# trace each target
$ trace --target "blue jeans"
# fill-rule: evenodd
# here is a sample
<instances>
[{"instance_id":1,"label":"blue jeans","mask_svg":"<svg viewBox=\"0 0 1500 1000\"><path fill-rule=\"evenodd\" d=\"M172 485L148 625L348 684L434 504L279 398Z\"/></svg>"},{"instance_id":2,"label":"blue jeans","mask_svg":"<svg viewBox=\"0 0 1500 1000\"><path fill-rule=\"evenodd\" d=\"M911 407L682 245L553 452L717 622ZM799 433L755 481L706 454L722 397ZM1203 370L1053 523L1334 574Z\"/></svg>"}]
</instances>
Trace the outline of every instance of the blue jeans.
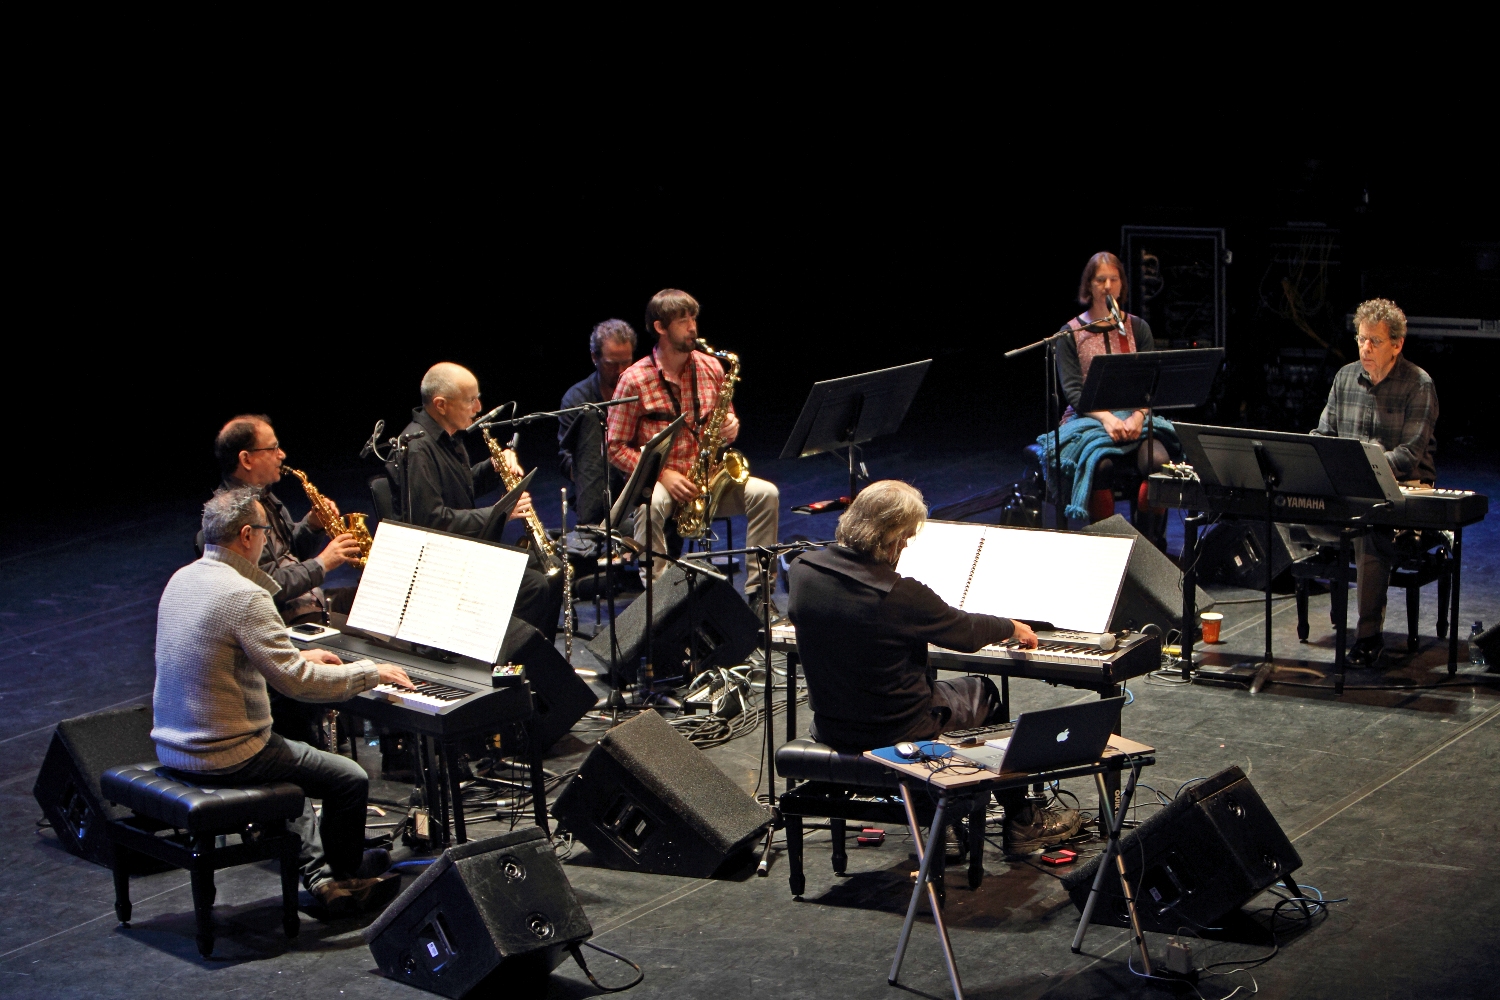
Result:
<instances>
[{"instance_id":1,"label":"blue jeans","mask_svg":"<svg viewBox=\"0 0 1500 1000\"><path fill-rule=\"evenodd\" d=\"M350 878L362 861L369 777L358 763L345 757L316 749L304 743L288 740L273 732L262 751L234 771L214 774L173 771L183 781L204 786L236 787L284 781L300 786L307 797L302 815L289 824L303 841L299 857L303 883L309 889L331 878ZM322 800L321 821L313 811L312 799Z\"/></svg>"}]
</instances>

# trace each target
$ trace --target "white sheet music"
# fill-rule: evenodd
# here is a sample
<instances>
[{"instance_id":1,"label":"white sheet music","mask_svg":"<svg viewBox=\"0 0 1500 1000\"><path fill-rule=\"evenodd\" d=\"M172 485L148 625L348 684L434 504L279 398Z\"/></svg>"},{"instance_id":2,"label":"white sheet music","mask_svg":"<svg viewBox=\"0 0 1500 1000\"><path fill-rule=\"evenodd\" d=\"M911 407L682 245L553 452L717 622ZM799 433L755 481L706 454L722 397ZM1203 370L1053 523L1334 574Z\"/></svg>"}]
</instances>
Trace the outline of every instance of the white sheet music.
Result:
<instances>
[{"instance_id":1,"label":"white sheet music","mask_svg":"<svg viewBox=\"0 0 1500 1000\"><path fill-rule=\"evenodd\" d=\"M1062 629L1096 632L1107 631L1134 542L1133 538L929 520L909 544L898 563L897 572L926 584L949 604L970 612L1049 622Z\"/></svg>"},{"instance_id":2,"label":"white sheet music","mask_svg":"<svg viewBox=\"0 0 1500 1000\"><path fill-rule=\"evenodd\" d=\"M984 536L985 525L929 520L909 542L898 561L897 572L927 585L951 606L961 607L968 581L974 566L976 553Z\"/></svg>"},{"instance_id":3,"label":"white sheet music","mask_svg":"<svg viewBox=\"0 0 1500 1000\"><path fill-rule=\"evenodd\" d=\"M385 521L379 527L348 621L350 626L491 662L497 657L507 629L527 560L526 553L469 539Z\"/></svg>"},{"instance_id":4,"label":"white sheet music","mask_svg":"<svg viewBox=\"0 0 1500 1000\"><path fill-rule=\"evenodd\" d=\"M991 526L986 529L985 544L971 579L964 610L1053 623L1057 628L1093 632L1106 632L1114 609L1134 541L1132 537L1106 536L1067 532Z\"/></svg>"}]
</instances>

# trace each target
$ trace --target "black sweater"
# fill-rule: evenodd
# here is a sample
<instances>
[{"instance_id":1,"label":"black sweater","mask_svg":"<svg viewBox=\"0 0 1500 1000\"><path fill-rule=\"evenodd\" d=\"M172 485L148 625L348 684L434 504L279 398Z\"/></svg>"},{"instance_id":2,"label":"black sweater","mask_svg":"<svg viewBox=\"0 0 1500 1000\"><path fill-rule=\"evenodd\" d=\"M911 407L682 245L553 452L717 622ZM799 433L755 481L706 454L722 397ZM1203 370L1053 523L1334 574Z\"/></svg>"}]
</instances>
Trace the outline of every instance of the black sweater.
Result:
<instances>
[{"instance_id":1,"label":"black sweater","mask_svg":"<svg viewBox=\"0 0 1500 1000\"><path fill-rule=\"evenodd\" d=\"M821 739L841 751L860 751L936 734L937 728L930 711L932 691L926 668L928 643L969 653L1012 636L1015 627L1009 619L965 612L950 606L924 584L896 573L894 569L838 544L805 554L791 565L789 617L796 626L798 650L807 679L816 729Z\"/></svg>"}]
</instances>

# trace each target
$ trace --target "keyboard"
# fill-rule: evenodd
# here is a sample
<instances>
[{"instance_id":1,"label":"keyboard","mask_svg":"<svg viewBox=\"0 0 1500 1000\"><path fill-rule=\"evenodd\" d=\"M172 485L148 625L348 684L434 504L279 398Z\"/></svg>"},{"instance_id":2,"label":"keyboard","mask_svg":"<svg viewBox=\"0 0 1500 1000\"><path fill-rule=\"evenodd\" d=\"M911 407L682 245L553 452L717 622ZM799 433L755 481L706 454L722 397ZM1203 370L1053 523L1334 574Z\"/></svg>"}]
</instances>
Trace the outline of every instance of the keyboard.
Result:
<instances>
[{"instance_id":1,"label":"keyboard","mask_svg":"<svg viewBox=\"0 0 1500 1000\"><path fill-rule=\"evenodd\" d=\"M1160 639L1136 633L1118 637L1110 633L1093 633L1068 630L1038 631L1039 647L1034 650L1022 649L1014 639L994 644L971 654L929 645L928 659L931 666L942 669L1029 678L1111 694L1115 686L1130 678L1152 672L1160 667ZM772 648L796 652L796 629L789 621L772 627Z\"/></svg>"},{"instance_id":2,"label":"keyboard","mask_svg":"<svg viewBox=\"0 0 1500 1000\"><path fill-rule=\"evenodd\" d=\"M491 665L465 657L453 657L451 662L396 649L347 633L338 633L302 645L330 650L347 662L363 658L402 666L416 687L411 691L383 683L336 707L397 730L448 739L493 733L505 723L527 721L533 718L533 697L528 683L497 689L491 684Z\"/></svg>"},{"instance_id":3,"label":"keyboard","mask_svg":"<svg viewBox=\"0 0 1500 1000\"><path fill-rule=\"evenodd\" d=\"M1310 523L1330 525L1372 525L1405 528L1452 530L1480 521L1487 515L1488 496L1467 490L1403 487L1397 500L1386 501L1344 497L1313 497L1277 492L1272 501L1272 520L1284 523ZM1262 490L1224 487L1160 475L1148 476L1148 501L1153 505L1200 511L1263 522L1267 515L1266 493Z\"/></svg>"}]
</instances>

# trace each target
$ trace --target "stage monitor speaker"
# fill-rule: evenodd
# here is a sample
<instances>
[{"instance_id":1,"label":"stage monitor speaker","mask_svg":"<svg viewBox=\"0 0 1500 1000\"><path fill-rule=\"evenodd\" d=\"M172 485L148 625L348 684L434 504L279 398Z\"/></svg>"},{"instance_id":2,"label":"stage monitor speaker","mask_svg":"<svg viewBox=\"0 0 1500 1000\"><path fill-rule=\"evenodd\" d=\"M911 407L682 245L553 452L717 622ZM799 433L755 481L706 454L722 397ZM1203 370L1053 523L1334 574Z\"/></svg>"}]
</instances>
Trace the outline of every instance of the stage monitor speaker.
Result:
<instances>
[{"instance_id":1,"label":"stage monitor speaker","mask_svg":"<svg viewBox=\"0 0 1500 1000\"><path fill-rule=\"evenodd\" d=\"M149 735L153 726L152 706L148 704L109 710L61 721L55 730L32 791L61 844L71 852L110 868L115 854L105 828L105 821L130 815L130 809L112 804L101 795L100 778L105 769L118 765L156 762L157 750ZM141 857L141 864L155 865ZM149 869L164 870L164 866Z\"/></svg>"},{"instance_id":2,"label":"stage monitor speaker","mask_svg":"<svg viewBox=\"0 0 1500 1000\"><path fill-rule=\"evenodd\" d=\"M694 572L694 584L690 588L687 572L671 564L653 586L653 664L656 678L682 675L684 664L691 661L694 672L712 666L728 666L741 663L758 646L760 625L757 616L728 582ZM615 627L619 644L619 660L625 681L634 681L637 663L645 651L646 601L644 595L633 602L616 620ZM605 664L610 664L610 629L606 625L587 648Z\"/></svg>"},{"instance_id":3,"label":"stage monitor speaker","mask_svg":"<svg viewBox=\"0 0 1500 1000\"><path fill-rule=\"evenodd\" d=\"M533 737L544 751L556 743L595 705L597 698L592 689L579 677L565 658L545 635L519 618L512 617L501 650L498 663L522 663L533 694L536 715L530 724ZM511 752L523 752L523 748L506 748Z\"/></svg>"},{"instance_id":4,"label":"stage monitor speaker","mask_svg":"<svg viewBox=\"0 0 1500 1000\"><path fill-rule=\"evenodd\" d=\"M1156 624L1164 630L1181 627L1182 605L1182 572L1170 559L1135 529L1125 517L1116 514L1083 529L1085 533L1133 537L1138 540L1132 549L1125 579L1109 628L1116 631L1127 627L1138 630L1149 624ZM1214 599L1201 588L1196 588L1196 606L1200 613L1213 607Z\"/></svg>"},{"instance_id":5,"label":"stage monitor speaker","mask_svg":"<svg viewBox=\"0 0 1500 1000\"><path fill-rule=\"evenodd\" d=\"M388 978L452 998L468 996L544 996L548 974L564 959L568 949L592 935L592 927L573 892L548 837L538 828L528 828L450 848L432 863L362 934L379 968Z\"/></svg>"},{"instance_id":6,"label":"stage monitor speaker","mask_svg":"<svg viewBox=\"0 0 1500 1000\"><path fill-rule=\"evenodd\" d=\"M1265 590L1266 526L1264 522L1238 521L1222 521L1202 537L1199 543L1198 568L1199 578L1248 589ZM1295 541L1290 526L1278 523L1275 527L1274 542L1271 551L1273 580L1287 570L1292 562L1316 551L1316 546Z\"/></svg>"},{"instance_id":7,"label":"stage monitor speaker","mask_svg":"<svg viewBox=\"0 0 1500 1000\"><path fill-rule=\"evenodd\" d=\"M649 710L607 732L590 751L579 770L556 801L553 811L561 826L575 834L604 865L614 869L693 877L708 877L729 872L743 862L748 849L771 821L771 815L657 713Z\"/></svg>"},{"instance_id":8,"label":"stage monitor speaker","mask_svg":"<svg viewBox=\"0 0 1500 1000\"><path fill-rule=\"evenodd\" d=\"M1217 920L1300 868L1301 859L1243 772L1236 766L1193 786L1121 838L1121 852L1137 902L1142 929L1173 934L1184 925L1195 930L1216 925ZM1093 918L1094 922L1128 927L1128 919L1114 866L1106 876ZM1063 878L1064 886L1081 913L1086 903L1102 855Z\"/></svg>"}]
</instances>

